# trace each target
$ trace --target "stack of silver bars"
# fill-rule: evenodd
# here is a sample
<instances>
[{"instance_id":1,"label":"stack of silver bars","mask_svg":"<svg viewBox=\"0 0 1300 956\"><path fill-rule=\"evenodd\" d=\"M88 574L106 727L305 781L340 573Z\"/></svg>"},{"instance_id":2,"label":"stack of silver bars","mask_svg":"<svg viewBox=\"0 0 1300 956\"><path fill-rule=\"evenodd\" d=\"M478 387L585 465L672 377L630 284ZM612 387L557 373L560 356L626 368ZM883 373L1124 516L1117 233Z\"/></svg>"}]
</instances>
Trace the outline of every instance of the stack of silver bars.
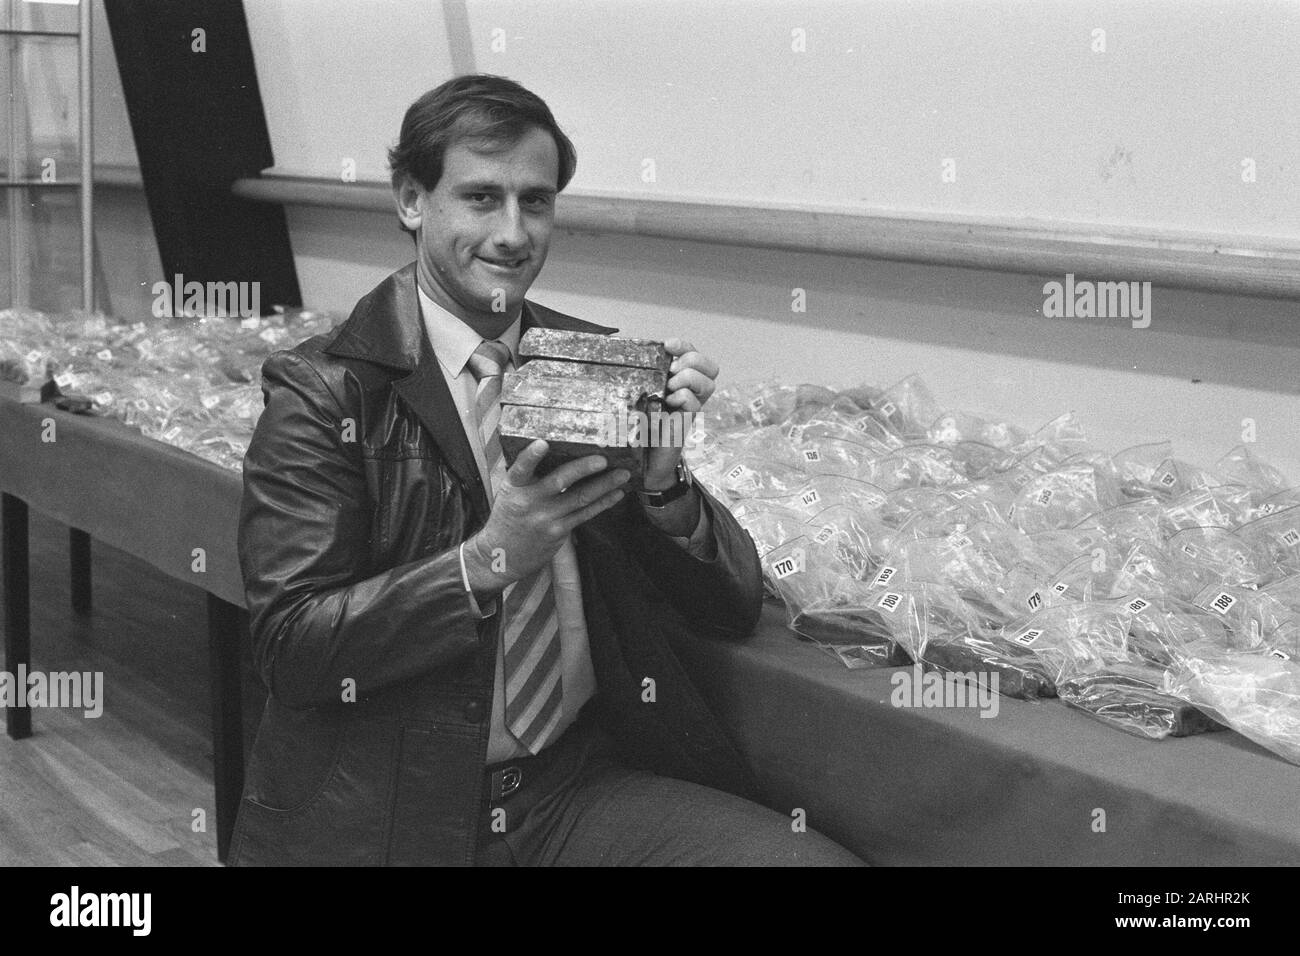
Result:
<instances>
[{"instance_id":1,"label":"stack of silver bars","mask_svg":"<svg viewBox=\"0 0 1300 956\"><path fill-rule=\"evenodd\" d=\"M517 371L506 374L502 387L500 431L503 452L508 466L535 439L546 439L550 450L535 472L543 475L562 462L592 454L605 455L611 468L625 468L631 473L630 486L640 486L652 437L647 434L647 423L657 419L662 408L672 358L660 342L555 329L533 328L525 332L518 347L522 361Z\"/></svg>"}]
</instances>

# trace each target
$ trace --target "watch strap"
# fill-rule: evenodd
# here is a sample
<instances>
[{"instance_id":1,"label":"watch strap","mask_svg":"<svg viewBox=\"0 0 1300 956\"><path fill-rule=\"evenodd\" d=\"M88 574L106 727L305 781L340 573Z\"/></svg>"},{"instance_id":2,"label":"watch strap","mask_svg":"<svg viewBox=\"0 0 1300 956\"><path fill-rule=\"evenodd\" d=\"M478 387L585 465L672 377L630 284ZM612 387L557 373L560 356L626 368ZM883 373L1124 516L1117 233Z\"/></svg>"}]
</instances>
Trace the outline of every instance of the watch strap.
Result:
<instances>
[{"instance_id":1,"label":"watch strap","mask_svg":"<svg viewBox=\"0 0 1300 956\"><path fill-rule=\"evenodd\" d=\"M663 508L687 494L693 484L690 473L683 462L679 462L677 468L677 482L668 488L661 491L655 491L641 490L637 492L639 498L645 506L655 508Z\"/></svg>"}]
</instances>

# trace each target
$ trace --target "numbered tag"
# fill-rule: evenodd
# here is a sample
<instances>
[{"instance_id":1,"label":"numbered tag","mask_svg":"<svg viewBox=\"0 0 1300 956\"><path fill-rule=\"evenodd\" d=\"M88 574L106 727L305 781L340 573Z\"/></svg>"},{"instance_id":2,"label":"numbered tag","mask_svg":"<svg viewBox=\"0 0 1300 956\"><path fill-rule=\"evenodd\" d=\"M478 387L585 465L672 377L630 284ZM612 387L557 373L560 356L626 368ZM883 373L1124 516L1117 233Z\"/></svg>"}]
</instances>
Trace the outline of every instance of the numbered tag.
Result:
<instances>
[{"instance_id":1,"label":"numbered tag","mask_svg":"<svg viewBox=\"0 0 1300 956\"><path fill-rule=\"evenodd\" d=\"M1028 473L1021 473L1012 479L1012 484L1016 487L1022 487L1030 481L1032 476Z\"/></svg>"},{"instance_id":2,"label":"numbered tag","mask_svg":"<svg viewBox=\"0 0 1300 956\"><path fill-rule=\"evenodd\" d=\"M1040 591L1036 590L1026 598L1026 604L1031 611L1036 611L1043 605L1043 598Z\"/></svg>"},{"instance_id":3,"label":"numbered tag","mask_svg":"<svg viewBox=\"0 0 1300 956\"><path fill-rule=\"evenodd\" d=\"M882 586L888 583L897 573L897 569L890 566L882 566L873 580L872 585L874 587Z\"/></svg>"},{"instance_id":4,"label":"numbered tag","mask_svg":"<svg viewBox=\"0 0 1300 956\"><path fill-rule=\"evenodd\" d=\"M955 532L947 537L948 544L954 549L959 550L972 544L972 539L968 536L960 532Z\"/></svg>"},{"instance_id":5,"label":"numbered tag","mask_svg":"<svg viewBox=\"0 0 1300 956\"><path fill-rule=\"evenodd\" d=\"M96 353L96 358L102 361L107 362L112 361L112 353L110 349L104 348Z\"/></svg>"},{"instance_id":6,"label":"numbered tag","mask_svg":"<svg viewBox=\"0 0 1300 956\"><path fill-rule=\"evenodd\" d=\"M113 396L111 392L107 391L101 391L92 396L92 402L96 405L103 407L110 405L113 400Z\"/></svg>"},{"instance_id":7,"label":"numbered tag","mask_svg":"<svg viewBox=\"0 0 1300 956\"><path fill-rule=\"evenodd\" d=\"M1068 583L1062 581L1052 585L1052 590L1059 595L1063 595L1067 593L1069 589Z\"/></svg>"},{"instance_id":8,"label":"numbered tag","mask_svg":"<svg viewBox=\"0 0 1300 956\"><path fill-rule=\"evenodd\" d=\"M1136 598L1124 606L1132 613L1139 613L1150 606L1150 602L1140 598Z\"/></svg>"},{"instance_id":9,"label":"numbered tag","mask_svg":"<svg viewBox=\"0 0 1300 956\"><path fill-rule=\"evenodd\" d=\"M1013 639L1014 642L1023 646L1030 646L1045 633L1041 629L1027 628L1016 635Z\"/></svg>"},{"instance_id":10,"label":"numbered tag","mask_svg":"<svg viewBox=\"0 0 1300 956\"><path fill-rule=\"evenodd\" d=\"M754 472L743 464L738 464L724 474L724 480L737 490L758 485L757 478Z\"/></svg>"},{"instance_id":11,"label":"numbered tag","mask_svg":"<svg viewBox=\"0 0 1300 956\"><path fill-rule=\"evenodd\" d=\"M822 460L819 449L813 448L804 450L801 452L806 463L816 463Z\"/></svg>"},{"instance_id":12,"label":"numbered tag","mask_svg":"<svg viewBox=\"0 0 1300 956\"><path fill-rule=\"evenodd\" d=\"M1226 614L1236 604L1238 599L1234 596L1226 592L1221 592L1209 602L1209 608L1221 614Z\"/></svg>"},{"instance_id":13,"label":"numbered tag","mask_svg":"<svg viewBox=\"0 0 1300 956\"><path fill-rule=\"evenodd\" d=\"M798 443L804 431L805 426L797 424L792 424L786 429L785 436L793 445Z\"/></svg>"},{"instance_id":14,"label":"numbered tag","mask_svg":"<svg viewBox=\"0 0 1300 956\"><path fill-rule=\"evenodd\" d=\"M240 324L241 329L251 330L259 328L260 322L260 317L252 316L241 319Z\"/></svg>"},{"instance_id":15,"label":"numbered tag","mask_svg":"<svg viewBox=\"0 0 1300 956\"><path fill-rule=\"evenodd\" d=\"M1199 550L1189 543L1182 546L1182 551L1190 557L1194 558L1198 556Z\"/></svg>"},{"instance_id":16,"label":"numbered tag","mask_svg":"<svg viewBox=\"0 0 1300 956\"><path fill-rule=\"evenodd\" d=\"M1172 472L1166 471L1159 475L1156 482L1166 487L1173 486L1177 481L1177 477Z\"/></svg>"},{"instance_id":17,"label":"numbered tag","mask_svg":"<svg viewBox=\"0 0 1300 956\"><path fill-rule=\"evenodd\" d=\"M808 488L800 494L799 499L800 503L806 507L812 507L822 500L816 488Z\"/></svg>"},{"instance_id":18,"label":"numbered tag","mask_svg":"<svg viewBox=\"0 0 1300 956\"><path fill-rule=\"evenodd\" d=\"M175 441L181 434L183 430L181 426L174 426L166 430L162 435L162 440L169 443Z\"/></svg>"},{"instance_id":19,"label":"numbered tag","mask_svg":"<svg viewBox=\"0 0 1300 956\"><path fill-rule=\"evenodd\" d=\"M802 548L795 548L787 555L774 562L772 566L773 575L778 581L804 570L805 554Z\"/></svg>"},{"instance_id":20,"label":"numbered tag","mask_svg":"<svg viewBox=\"0 0 1300 956\"><path fill-rule=\"evenodd\" d=\"M1274 650L1270 651L1268 656L1285 661L1291 660L1291 656L1285 652L1275 648Z\"/></svg>"},{"instance_id":21,"label":"numbered tag","mask_svg":"<svg viewBox=\"0 0 1300 956\"><path fill-rule=\"evenodd\" d=\"M1293 547L1300 545L1300 530L1292 528L1279 535L1279 539L1284 546Z\"/></svg>"},{"instance_id":22,"label":"numbered tag","mask_svg":"<svg viewBox=\"0 0 1300 956\"><path fill-rule=\"evenodd\" d=\"M64 372L55 376L55 382L60 390L73 388L76 382L76 376L68 372Z\"/></svg>"},{"instance_id":23,"label":"numbered tag","mask_svg":"<svg viewBox=\"0 0 1300 956\"><path fill-rule=\"evenodd\" d=\"M1034 498L1035 503L1041 506L1047 506L1054 496L1054 491L1050 488L1042 488Z\"/></svg>"},{"instance_id":24,"label":"numbered tag","mask_svg":"<svg viewBox=\"0 0 1300 956\"><path fill-rule=\"evenodd\" d=\"M886 592L877 603L877 606L892 614L901 604L903 598L902 594L895 592Z\"/></svg>"},{"instance_id":25,"label":"numbered tag","mask_svg":"<svg viewBox=\"0 0 1300 956\"><path fill-rule=\"evenodd\" d=\"M812 539L819 545L823 545L830 541L837 532L837 528L833 525L829 524L822 527Z\"/></svg>"}]
</instances>

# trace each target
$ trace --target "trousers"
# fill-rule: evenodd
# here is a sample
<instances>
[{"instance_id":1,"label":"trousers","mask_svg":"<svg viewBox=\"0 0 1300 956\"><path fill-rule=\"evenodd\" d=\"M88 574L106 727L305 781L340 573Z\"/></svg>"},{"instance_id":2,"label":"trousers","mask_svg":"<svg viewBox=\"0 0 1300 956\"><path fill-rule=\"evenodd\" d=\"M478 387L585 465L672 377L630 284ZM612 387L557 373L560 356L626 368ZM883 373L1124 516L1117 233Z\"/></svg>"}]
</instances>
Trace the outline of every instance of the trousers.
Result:
<instances>
[{"instance_id":1,"label":"trousers","mask_svg":"<svg viewBox=\"0 0 1300 956\"><path fill-rule=\"evenodd\" d=\"M794 819L742 798L704 786L625 766L617 759L612 739L591 721L580 718L552 747L556 750L538 771L525 771L523 782L516 793L488 801L483 810L475 859L478 866L863 866L861 859L814 830L794 826Z\"/></svg>"}]
</instances>

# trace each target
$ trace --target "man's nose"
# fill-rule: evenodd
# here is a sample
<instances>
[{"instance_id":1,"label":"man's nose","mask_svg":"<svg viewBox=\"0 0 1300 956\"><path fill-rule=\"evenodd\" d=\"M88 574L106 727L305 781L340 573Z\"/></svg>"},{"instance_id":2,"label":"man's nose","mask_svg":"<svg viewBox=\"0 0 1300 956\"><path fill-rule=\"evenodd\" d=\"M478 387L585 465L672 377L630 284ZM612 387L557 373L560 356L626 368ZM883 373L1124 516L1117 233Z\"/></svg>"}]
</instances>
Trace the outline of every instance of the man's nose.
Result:
<instances>
[{"instance_id":1,"label":"man's nose","mask_svg":"<svg viewBox=\"0 0 1300 956\"><path fill-rule=\"evenodd\" d=\"M495 222L492 239L497 246L504 249L517 250L526 245L528 239L524 224L523 213L517 200L509 199L503 203L499 214Z\"/></svg>"}]
</instances>

